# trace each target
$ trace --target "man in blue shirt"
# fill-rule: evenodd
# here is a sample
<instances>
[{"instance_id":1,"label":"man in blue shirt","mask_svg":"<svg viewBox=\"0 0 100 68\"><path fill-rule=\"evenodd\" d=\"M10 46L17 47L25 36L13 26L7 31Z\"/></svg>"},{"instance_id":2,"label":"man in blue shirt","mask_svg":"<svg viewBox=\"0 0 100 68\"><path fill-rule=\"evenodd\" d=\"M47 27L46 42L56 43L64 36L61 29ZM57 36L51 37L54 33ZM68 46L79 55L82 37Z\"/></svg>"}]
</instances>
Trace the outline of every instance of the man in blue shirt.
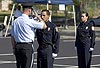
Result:
<instances>
[{"instance_id":1,"label":"man in blue shirt","mask_svg":"<svg viewBox=\"0 0 100 68\"><path fill-rule=\"evenodd\" d=\"M39 22L29 18L29 14L30 15L32 11L31 6L23 6L23 12L22 16L21 16L14 20L13 24L12 22L11 36L11 40L13 48L15 52L15 55L17 63L17 68L32 68L33 64L33 51L34 53L33 48L33 44L32 46L34 39L35 35L35 31L34 28L43 29L45 29L47 27L43 20L42 20L40 16L38 16L38 15L35 11L35 15L39 20Z\"/></svg>"},{"instance_id":2,"label":"man in blue shirt","mask_svg":"<svg viewBox=\"0 0 100 68\"><path fill-rule=\"evenodd\" d=\"M21 7L22 6L18 5L15 10L14 13L14 19L15 19L22 15Z\"/></svg>"}]
</instances>

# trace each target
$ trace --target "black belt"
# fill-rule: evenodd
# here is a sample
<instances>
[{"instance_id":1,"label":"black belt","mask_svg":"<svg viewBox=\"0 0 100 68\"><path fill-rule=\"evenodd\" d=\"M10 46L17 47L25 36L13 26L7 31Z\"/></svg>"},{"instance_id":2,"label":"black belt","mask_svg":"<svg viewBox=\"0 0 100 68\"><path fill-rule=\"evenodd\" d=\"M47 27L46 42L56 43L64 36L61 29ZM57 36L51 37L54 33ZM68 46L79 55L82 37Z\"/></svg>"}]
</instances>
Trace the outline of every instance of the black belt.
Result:
<instances>
[{"instance_id":1,"label":"black belt","mask_svg":"<svg viewBox=\"0 0 100 68\"><path fill-rule=\"evenodd\" d=\"M33 44L33 42L16 42L16 44Z\"/></svg>"},{"instance_id":2,"label":"black belt","mask_svg":"<svg viewBox=\"0 0 100 68\"><path fill-rule=\"evenodd\" d=\"M43 45L45 44L40 44L39 47L42 48L46 48L50 46L52 45L47 44Z\"/></svg>"}]
</instances>

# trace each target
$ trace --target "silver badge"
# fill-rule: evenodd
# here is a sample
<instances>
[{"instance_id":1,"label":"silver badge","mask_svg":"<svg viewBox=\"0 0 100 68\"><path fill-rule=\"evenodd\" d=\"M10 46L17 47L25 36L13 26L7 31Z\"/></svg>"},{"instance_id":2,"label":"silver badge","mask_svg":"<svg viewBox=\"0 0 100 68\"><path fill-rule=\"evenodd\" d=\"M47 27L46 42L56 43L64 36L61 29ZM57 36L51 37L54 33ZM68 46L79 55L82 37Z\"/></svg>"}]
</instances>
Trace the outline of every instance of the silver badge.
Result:
<instances>
[{"instance_id":1,"label":"silver badge","mask_svg":"<svg viewBox=\"0 0 100 68\"><path fill-rule=\"evenodd\" d=\"M50 27L48 27L48 31L50 31Z\"/></svg>"},{"instance_id":2,"label":"silver badge","mask_svg":"<svg viewBox=\"0 0 100 68\"><path fill-rule=\"evenodd\" d=\"M88 26L85 28L88 29Z\"/></svg>"}]
</instances>

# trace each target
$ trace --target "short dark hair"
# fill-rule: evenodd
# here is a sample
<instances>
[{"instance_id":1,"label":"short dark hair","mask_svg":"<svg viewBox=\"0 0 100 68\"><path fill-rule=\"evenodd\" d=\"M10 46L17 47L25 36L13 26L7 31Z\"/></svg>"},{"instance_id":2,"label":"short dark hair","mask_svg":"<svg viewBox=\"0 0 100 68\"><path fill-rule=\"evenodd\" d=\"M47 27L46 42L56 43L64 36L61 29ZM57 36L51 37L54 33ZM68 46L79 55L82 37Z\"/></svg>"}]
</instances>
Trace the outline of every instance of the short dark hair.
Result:
<instances>
[{"instance_id":1,"label":"short dark hair","mask_svg":"<svg viewBox=\"0 0 100 68\"><path fill-rule=\"evenodd\" d=\"M33 7L31 6L23 6L23 8L27 8L31 9Z\"/></svg>"},{"instance_id":2,"label":"short dark hair","mask_svg":"<svg viewBox=\"0 0 100 68\"><path fill-rule=\"evenodd\" d=\"M28 9L32 9L32 6L23 6L23 10Z\"/></svg>"},{"instance_id":3,"label":"short dark hair","mask_svg":"<svg viewBox=\"0 0 100 68\"><path fill-rule=\"evenodd\" d=\"M43 11L42 9L42 12L46 12L48 16L49 14L50 16L50 14L49 10L44 9Z\"/></svg>"},{"instance_id":4,"label":"short dark hair","mask_svg":"<svg viewBox=\"0 0 100 68\"><path fill-rule=\"evenodd\" d=\"M87 12L83 11L82 10L82 14L84 14L88 17L89 16Z\"/></svg>"},{"instance_id":5,"label":"short dark hair","mask_svg":"<svg viewBox=\"0 0 100 68\"><path fill-rule=\"evenodd\" d=\"M17 7L19 11L21 8L22 7L18 5Z\"/></svg>"}]
</instances>

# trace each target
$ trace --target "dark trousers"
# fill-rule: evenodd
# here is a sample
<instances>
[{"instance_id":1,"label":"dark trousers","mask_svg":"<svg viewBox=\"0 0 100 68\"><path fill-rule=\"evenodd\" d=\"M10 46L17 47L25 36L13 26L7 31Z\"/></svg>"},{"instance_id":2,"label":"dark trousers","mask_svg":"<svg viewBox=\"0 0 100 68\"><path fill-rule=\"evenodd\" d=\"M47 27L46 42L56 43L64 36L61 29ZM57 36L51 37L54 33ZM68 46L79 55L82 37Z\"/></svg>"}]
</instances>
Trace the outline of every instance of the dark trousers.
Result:
<instances>
[{"instance_id":1,"label":"dark trousers","mask_svg":"<svg viewBox=\"0 0 100 68\"><path fill-rule=\"evenodd\" d=\"M17 68L32 68L33 64L33 49L32 44L17 44L15 50L15 55L17 63Z\"/></svg>"},{"instance_id":2,"label":"dark trousers","mask_svg":"<svg viewBox=\"0 0 100 68\"><path fill-rule=\"evenodd\" d=\"M89 50L90 46L88 45L84 45L80 44L77 46L77 50L78 60L78 68L90 68L92 55L92 52L89 52Z\"/></svg>"},{"instance_id":3,"label":"dark trousers","mask_svg":"<svg viewBox=\"0 0 100 68\"><path fill-rule=\"evenodd\" d=\"M52 57L52 48L49 44L48 47L44 48L39 47L37 51L37 68L53 68L53 61L54 59Z\"/></svg>"}]
</instances>

